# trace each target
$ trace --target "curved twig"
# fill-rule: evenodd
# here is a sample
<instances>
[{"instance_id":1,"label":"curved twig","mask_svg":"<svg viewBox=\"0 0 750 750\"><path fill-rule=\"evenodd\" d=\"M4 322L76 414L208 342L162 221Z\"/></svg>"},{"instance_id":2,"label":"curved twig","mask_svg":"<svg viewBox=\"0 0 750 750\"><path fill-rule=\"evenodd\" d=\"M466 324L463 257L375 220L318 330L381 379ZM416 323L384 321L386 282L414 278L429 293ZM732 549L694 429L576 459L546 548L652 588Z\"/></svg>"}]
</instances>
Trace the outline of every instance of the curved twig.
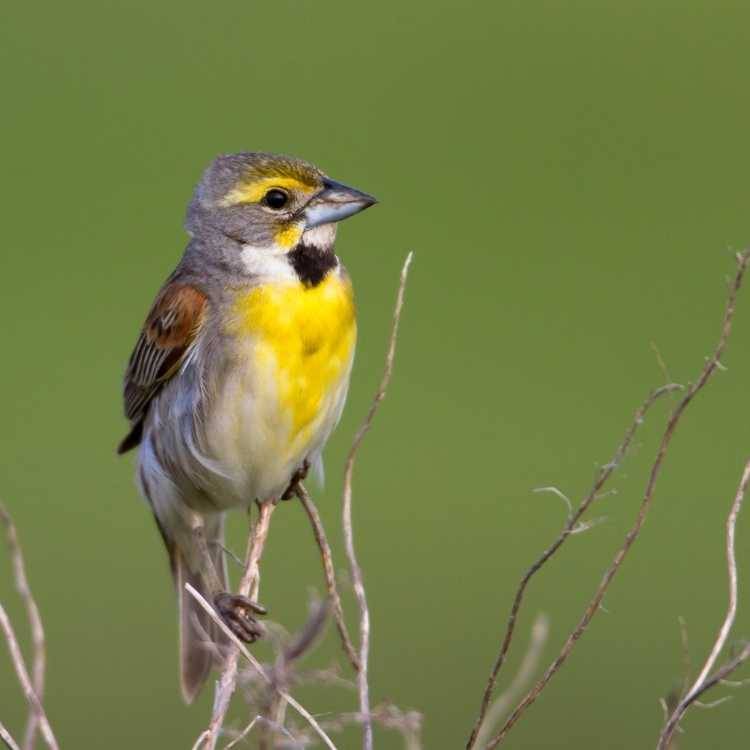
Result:
<instances>
[{"instance_id":1,"label":"curved twig","mask_svg":"<svg viewBox=\"0 0 750 750\"><path fill-rule=\"evenodd\" d=\"M16 636L4 607L0 603L0 628L8 645L12 662L25 697L32 711L36 714L41 734L50 750L59 750L58 744L41 702L33 688Z\"/></svg>"},{"instance_id":2,"label":"curved twig","mask_svg":"<svg viewBox=\"0 0 750 750\"><path fill-rule=\"evenodd\" d=\"M32 685L39 700L43 699L46 659L45 635L41 617L38 607L31 591L26 573L24 559L16 528L10 515L4 505L0 502L0 519L6 527L7 541L13 565L16 588L26 607L31 632L33 652L32 675ZM38 726L38 716L34 711L30 710L24 735L23 750L32 750Z\"/></svg>"},{"instance_id":3,"label":"curved twig","mask_svg":"<svg viewBox=\"0 0 750 750\"><path fill-rule=\"evenodd\" d=\"M558 655L545 672L542 678L535 684L518 705L499 732L487 746L487 750L498 746L523 714L535 701L551 679L563 665L596 613L610 584L639 534L653 500L653 494L673 436L683 414L695 397L705 386L717 370L722 368L720 360L726 348L731 331L737 298L750 258L750 250L736 255L737 267L735 276L731 283L722 321L719 339L713 353L707 360L696 382L689 386L685 394L672 411L659 444L636 519L606 572L592 599L586 608L578 624L566 641Z\"/></svg>"},{"instance_id":4,"label":"curved twig","mask_svg":"<svg viewBox=\"0 0 750 750\"><path fill-rule=\"evenodd\" d=\"M335 621L344 650L355 671L358 672L360 667L358 656L347 627L336 579L331 548L318 509L304 486L299 482L295 489L295 493L301 502L309 518L321 555L328 593L330 597Z\"/></svg>"},{"instance_id":5,"label":"curved twig","mask_svg":"<svg viewBox=\"0 0 750 750\"><path fill-rule=\"evenodd\" d=\"M367 414L355 436L345 464L342 518L346 553L352 582L360 613L360 622L359 669L357 675L360 711L363 722L363 750L372 750L373 740L368 678L368 665L370 634L370 617L361 569L355 551L352 522L352 479L356 457L360 446L371 425L380 404L385 397L392 374L394 364L398 331L408 273L413 257L413 252L409 252L402 267L399 286L395 305L391 332L384 370L380 383Z\"/></svg>"},{"instance_id":6,"label":"curved twig","mask_svg":"<svg viewBox=\"0 0 750 750\"><path fill-rule=\"evenodd\" d=\"M669 384L652 391L636 411L626 432L612 459L600 469L590 490L574 512L569 512L565 525L556 539L539 557L526 572L519 583L516 591L499 651L494 663L483 694L479 712L465 750L472 750L476 745L486 718L498 677L507 657L514 636L517 619L529 583L536 574L574 533L581 519L626 455L638 429L652 405L662 396L681 389L681 385ZM570 501L555 488L540 488L536 491L554 490L557 495L563 497L568 505Z\"/></svg>"},{"instance_id":7,"label":"curved twig","mask_svg":"<svg viewBox=\"0 0 750 750\"><path fill-rule=\"evenodd\" d=\"M728 639L736 617L738 597L738 578L735 547L735 534L737 519L741 510L746 490L750 480L750 459L746 464L726 522L726 549L729 589L729 601L727 611L710 653L700 673L691 687L680 701L666 722L659 739L657 750L665 750L669 748L672 737L687 709L708 689L705 685Z\"/></svg>"}]
</instances>

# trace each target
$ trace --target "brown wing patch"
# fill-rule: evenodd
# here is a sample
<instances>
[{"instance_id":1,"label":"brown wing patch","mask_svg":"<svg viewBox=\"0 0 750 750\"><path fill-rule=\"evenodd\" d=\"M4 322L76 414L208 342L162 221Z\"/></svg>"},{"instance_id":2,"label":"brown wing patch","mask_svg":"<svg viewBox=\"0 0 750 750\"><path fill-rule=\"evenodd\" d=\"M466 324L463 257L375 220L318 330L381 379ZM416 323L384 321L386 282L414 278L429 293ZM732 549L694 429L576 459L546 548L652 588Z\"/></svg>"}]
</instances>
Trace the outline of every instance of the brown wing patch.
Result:
<instances>
[{"instance_id":1,"label":"brown wing patch","mask_svg":"<svg viewBox=\"0 0 750 750\"><path fill-rule=\"evenodd\" d=\"M206 300L205 295L193 286L173 284L166 287L157 298L145 324L146 337L151 343L161 348L179 348L192 339L201 317Z\"/></svg>"},{"instance_id":2,"label":"brown wing patch","mask_svg":"<svg viewBox=\"0 0 750 750\"><path fill-rule=\"evenodd\" d=\"M118 448L118 452L122 453L136 446L141 441L142 423L152 399L167 380L174 375L193 341L203 320L207 298L201 291L190 285L173 282L165 287L157 297L144 325L127 367L124 384L124 397L125 413L131 424L131 431Z\"/></svg>"}]
</instances>

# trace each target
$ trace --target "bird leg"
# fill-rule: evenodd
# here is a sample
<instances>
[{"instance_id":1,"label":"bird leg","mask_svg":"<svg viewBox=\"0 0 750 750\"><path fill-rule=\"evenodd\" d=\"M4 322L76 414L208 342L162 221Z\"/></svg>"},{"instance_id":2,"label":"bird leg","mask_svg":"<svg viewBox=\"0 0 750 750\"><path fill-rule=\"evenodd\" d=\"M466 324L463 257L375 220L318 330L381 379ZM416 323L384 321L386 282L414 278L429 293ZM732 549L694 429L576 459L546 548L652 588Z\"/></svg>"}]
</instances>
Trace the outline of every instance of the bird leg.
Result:
<instances>
[{"instance_id":1,"label":"bird leg","mask_svg":"<svg viewBox=\"0 0 750 750\"><path fill-rule=\"evenodd\" d=\"M194 540L202 561L201 570L209 597L221 618L233 633L241 640L248 643L252 643L265 635L265 628L253 615L267 615L267 610L262 606L248 597L226 591L217 570L206 539L203 521L198 515L194 514L192 526Z\"/></svg>"},{"instance_id":2,"label":"bird leg","mask_svg":"<svg viewBox=\"0 0 750 750\"><path fill-rule=\"evenodd\" d=\"M281 497L281 500L288 500L295 496L298 485L306 478L309 471L310 466L309 462L306 458L302 464L293 475L287 488Z\"/></svg>"}]
</instances>

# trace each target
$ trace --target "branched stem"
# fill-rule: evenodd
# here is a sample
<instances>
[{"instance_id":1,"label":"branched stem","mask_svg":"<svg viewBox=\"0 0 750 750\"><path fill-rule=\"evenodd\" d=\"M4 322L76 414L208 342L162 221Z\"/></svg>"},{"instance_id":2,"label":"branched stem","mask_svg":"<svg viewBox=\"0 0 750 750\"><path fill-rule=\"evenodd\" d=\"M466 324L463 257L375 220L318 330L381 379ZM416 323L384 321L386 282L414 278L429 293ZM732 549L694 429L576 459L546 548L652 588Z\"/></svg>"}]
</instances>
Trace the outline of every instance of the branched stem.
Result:
<instances>
[{"instance_id":1,"label":"branched stem","mask_svg":"<svg viewBox=\"0 0 750 750\"><path fill-rule=\"evenodd\" d=\"M659 739L657 750L667 750L670 746L671 740L682 718L690 706L697 701L700 696L709 689L711 680L709 676L726 644L735 621L738 601L738 577L735 546L735 537L736 525L750 478L750 459L746 464L726 521L726 551L729 591L729 600L726 614L712 647L711 651L700 673L693 684L680 701L666 722ZM739 659L729 671L734 670L750 656L750 649L746 646L743 650L747 655ZM729 672L719 677L714 676L713 685Z\"/></svg>"},{"instance_id":2,"label":"branched stem","mask_svg":"<svg viewBox=\"0 0 750 750\"><path fill-rule=\"evenodd\" d=\"M653 500L654 491L675 432L685 411L695 397L706 385L717 370L722 369L721 358L726 348L732 328L737 298L750 258L750 251L745 251L736 255L737 265L736 273L731 283L722 321L718 342L712 354L707 360L697 380L689 386L669 417L652 465L636 520L615 555L593 597L587 606L579 622L564 644L559 654L547 669L542 677L525 696L514 710L499 732L487 745L487 750L497 747L501 743L518 720L535 701L551 679L563 665L600 607L604 595L640 532Z\"/></svg>"}]
</instances>

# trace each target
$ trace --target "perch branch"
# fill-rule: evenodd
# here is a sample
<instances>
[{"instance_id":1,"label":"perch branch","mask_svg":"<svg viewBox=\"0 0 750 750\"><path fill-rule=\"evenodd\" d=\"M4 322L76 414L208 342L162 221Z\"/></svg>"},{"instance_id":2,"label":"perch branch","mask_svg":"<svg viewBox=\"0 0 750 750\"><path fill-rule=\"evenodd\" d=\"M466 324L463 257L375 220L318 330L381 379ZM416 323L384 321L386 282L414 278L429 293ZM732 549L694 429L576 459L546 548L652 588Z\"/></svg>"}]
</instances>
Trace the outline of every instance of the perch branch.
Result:
<instances>
[{"instance_id":1,"label":"perch branch","mask_svg":"<svg viewBox=\"0 0 750 750\"><path fill-rule=\"evenodd\" d=\"M600 607L603 598L610 584L639 534L651 505L655 488L674 433L685 411L695 397L706 385L716 371L724 368L720 360L726 348L731 331L737 298L750 257L750 251L746 250L736 255L737 269L730 286L717 345L703 367L697 380L689 386L669 417L653 462L636 519L626 536L576 627L569 636L558 655L538 681L516 707L500 731L487 745L487 750L498 746L518 720L535 701L551 679L563 665Z\"/></svg>"},{"instance_id":2,"label":"perch branch","mask_svg":"<svg viewBox=\"0 0 750 750\"><path fill-rule=\"evenodd\" d=\"M193 587L189 583L185 584L186 589L221 629L224 634L234 643L237 654L242 654L255 669L265 682L274 687L274 682L272 678L260 663L248 650L245 646L227 626L204 597ZM279 695L307 721L330 750L337 750L333 743L311 714L287 692L275 686Z\"/></svg>"},{"instance_id":3,"label":"perch branch","mask_svg":"<svg viewBox=\"0 0 750 750\"><path fill-rule=\"evenodd\" d=\"M727 642L736 617L738 597L738 577L735 547L735 537L736 525L750 478L750 461L748 459L726 521L726 550L729 590L729 599L727 611L710 653L700 673L691 687L680 701L665 724L658 742L657 750L665 750L669 747L674 733L686 711L705 690L702 690Z\"/></svg>"},{"instance_id":4,"label":"perch branch","mask_svg":"<svg viewBox=\"0 0 750 750\"><path fill-rule=\"evenodd\" d=\"M217 686L212 717L208 728L204 734L203 744L198 746L210 750L215 749L236 685L240 649L235 646L241 642L234 636L235 647L229 649ZM259 564L268 534L272 514L276 505L270 501L259 504L259 517L249 535L245 569L238 590L239 594L253 599L257 598L259 583ZM225 632L230 632L209 606L210 614L216 622L219 622ZM192 595L197 598L196 592L188 587ZM205 608L202 596L198 601Z\"/></svg>"},{"instance_id":5,"label":"perch branch","mask_svg":"<svg viewBox=\"0 0 750 750\"><path fill-rule=\"evenodd\" d=\"M366 417L355 435L345 466L342 519L347 560L360 615L359 669L357 675L359 699L359 709L363 719L363 750L372 750L373 740L369 693L368 672L368 664L370 637L370 617L362 573L355 551L352 521L352 479L356 457L360 446L371 425L380 404L385 397L393 370L399 325L404 299L405 289L409 270L413 257L413 252L409 252L401 270L400 281L393 316L392 326L383 375Z\"/></svg>"},{"instance_id":6,"label":"perch branch","mask_svg":"<svg viewBox=\"0 0 750 750\"><path fill-rule=\"evenodd\" d=\"M358 656L346 625L340 596L337 585L331 549L318 509L304 486L299 482L295 491L307 514L311 524L315 538L321 554L327 589L331 602L335 621L344 650L355 671L358 672L360 665Z\"/></svg>"}]
</instances>

